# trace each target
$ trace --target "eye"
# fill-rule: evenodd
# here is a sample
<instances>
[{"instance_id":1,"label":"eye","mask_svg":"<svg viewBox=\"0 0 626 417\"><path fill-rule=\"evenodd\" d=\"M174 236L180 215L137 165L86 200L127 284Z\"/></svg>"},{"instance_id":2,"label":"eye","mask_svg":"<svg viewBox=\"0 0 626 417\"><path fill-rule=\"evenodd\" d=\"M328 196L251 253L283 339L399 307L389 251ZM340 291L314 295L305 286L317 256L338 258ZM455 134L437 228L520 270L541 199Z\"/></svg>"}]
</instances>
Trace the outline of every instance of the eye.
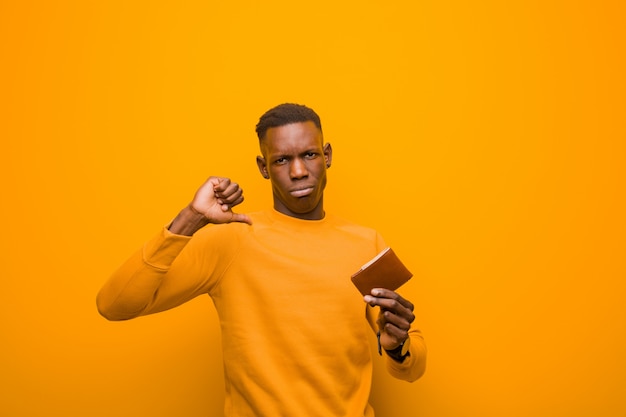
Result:
<instances>
[{"instance_id":1,"label":"eye","mask_svg":"<svg viewBox=\"0 0 626 417\"><path fill-rule=\"evenodd\" d=\"M275 159L274 162L275 165L281 165L287 162L287 159L285 157L282 157Z\"/></svg>"},{"instance_id":2,"label":"eye","mask_svg":"<svg viewBox=\"0 0 626 417\"><path fill-rule=\"evenodd\" d=\"M314 152L308 152L306 153L305 154L305 158L310 159L314 159L318 154Z\"/></svg>"}]
</instances>

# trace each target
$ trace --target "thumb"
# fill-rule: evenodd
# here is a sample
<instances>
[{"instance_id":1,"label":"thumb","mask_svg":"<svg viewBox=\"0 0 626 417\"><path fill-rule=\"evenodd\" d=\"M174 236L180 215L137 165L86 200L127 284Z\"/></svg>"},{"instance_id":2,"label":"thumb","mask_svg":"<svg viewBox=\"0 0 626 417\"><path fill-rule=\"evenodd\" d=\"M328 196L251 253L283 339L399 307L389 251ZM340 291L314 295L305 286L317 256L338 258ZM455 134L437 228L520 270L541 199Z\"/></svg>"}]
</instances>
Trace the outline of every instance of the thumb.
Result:
<instances>
[{"instance_id":1,"label":"thumb","mask_svg":"<svg viewBox=\"0 0 626 417\"><path fill-rule=\"evenodd\" d=\"M250 217L246 214L230 212L232 213L232 217L230 221L231 222L237 222L248 223L246 224L252 225L252 221Z\"/></svg>"}]
</instances>

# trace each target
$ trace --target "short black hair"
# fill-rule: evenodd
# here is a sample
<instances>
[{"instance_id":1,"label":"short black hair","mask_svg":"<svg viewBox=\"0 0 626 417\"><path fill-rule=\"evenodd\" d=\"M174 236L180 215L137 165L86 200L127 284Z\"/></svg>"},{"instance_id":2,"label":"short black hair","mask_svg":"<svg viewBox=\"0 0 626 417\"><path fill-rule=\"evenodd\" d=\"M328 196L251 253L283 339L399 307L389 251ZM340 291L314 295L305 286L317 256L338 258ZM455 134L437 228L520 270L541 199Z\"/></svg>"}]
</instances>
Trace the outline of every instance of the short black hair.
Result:
<instances>
[{"instance_id":1,"label":"short black hair","mask_svg":"<svg viewBox=\"0 0 626 417\"><path fill-rule=\"evenodd\" d=\"M310 121L313 122L320 131L322 130L320 118L316 112L307 106L291 103L283 103L267 111L261 116L257 125L256 126L256 132L260 141L265 137L266 133L269 128L278 127L290 124Z\"/></svg>"}]
</instances>

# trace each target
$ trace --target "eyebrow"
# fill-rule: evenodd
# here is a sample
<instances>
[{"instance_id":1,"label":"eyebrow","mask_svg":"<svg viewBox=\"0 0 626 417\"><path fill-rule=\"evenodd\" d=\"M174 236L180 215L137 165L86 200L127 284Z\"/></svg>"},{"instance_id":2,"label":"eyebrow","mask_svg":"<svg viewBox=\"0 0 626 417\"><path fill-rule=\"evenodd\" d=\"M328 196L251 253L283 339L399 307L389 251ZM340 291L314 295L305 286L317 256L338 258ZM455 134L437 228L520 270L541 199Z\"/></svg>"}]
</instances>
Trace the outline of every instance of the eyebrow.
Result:
<instances>
[{"instance_id":1,"label":"eyebrow","mask_svg":"<svg viewBox=\"0 0 626 417\"><path fill-rule=\"evenodd\" d=\"M296 155L301 155L309 153L320 153L324 152L317 147L311 147L297 153ZM285 152L277 152L269 155L270 158L285 157L289 157L293 156L293 154Z\"/></svg>"}]
</instances>

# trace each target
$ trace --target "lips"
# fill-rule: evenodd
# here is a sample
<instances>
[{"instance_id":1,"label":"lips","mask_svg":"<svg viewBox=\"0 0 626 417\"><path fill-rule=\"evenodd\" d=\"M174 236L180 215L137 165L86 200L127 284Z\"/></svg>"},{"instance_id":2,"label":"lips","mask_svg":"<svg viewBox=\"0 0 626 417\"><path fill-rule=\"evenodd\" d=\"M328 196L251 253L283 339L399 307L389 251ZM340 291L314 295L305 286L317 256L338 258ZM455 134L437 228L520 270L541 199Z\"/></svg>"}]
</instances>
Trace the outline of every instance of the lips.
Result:
<instances>
[{"instance_id":1,"label":"lips","mask_svg":"<svg viewBox=\"0 0 626 417\"><path fill-rule=\"evenodd\" d=\"M290 195L293 197L299 198L300 197L304 197L309 195L313 192L314 188L315 187L305 187L307 188L303 188L290 191Z\"/></svg>"}]
</instances>

